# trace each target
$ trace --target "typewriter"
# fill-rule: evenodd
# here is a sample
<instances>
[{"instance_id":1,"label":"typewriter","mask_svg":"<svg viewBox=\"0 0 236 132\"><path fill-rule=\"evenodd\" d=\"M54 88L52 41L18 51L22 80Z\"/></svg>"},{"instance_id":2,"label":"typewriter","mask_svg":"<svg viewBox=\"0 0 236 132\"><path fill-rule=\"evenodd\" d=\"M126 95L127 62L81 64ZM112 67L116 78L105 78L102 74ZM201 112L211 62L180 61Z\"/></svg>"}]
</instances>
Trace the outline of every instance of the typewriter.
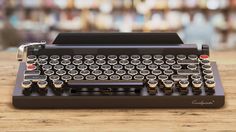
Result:
<instances>
[{"instance_id":1,"label":"typewriter","mask_svg":"<svg viewBox=\"0 0 236 132\"><path fill-rule=\"evenodd\" d=\"M51 45L44 42L23 44L19 47L17 57L20 62L16 82L15 88L13 92L13 105L17 108L218 108L223 106L225 97L216 63L209 60L209 48L206 44L199 48L194 44L184 44L176 33L60 33Z\"/></svg>"}]
</instances>

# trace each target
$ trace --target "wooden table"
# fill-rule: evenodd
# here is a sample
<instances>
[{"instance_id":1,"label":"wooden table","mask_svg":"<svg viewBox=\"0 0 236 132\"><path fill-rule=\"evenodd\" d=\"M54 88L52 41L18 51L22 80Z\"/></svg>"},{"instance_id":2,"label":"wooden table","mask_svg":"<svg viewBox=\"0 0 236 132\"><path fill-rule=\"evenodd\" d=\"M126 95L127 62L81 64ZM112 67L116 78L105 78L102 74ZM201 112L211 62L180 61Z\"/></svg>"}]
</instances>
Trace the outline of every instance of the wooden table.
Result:
<instances>
[{"instance_id":1,"label":"wooden table","mask_svg":"<svg viewBox=\"0 0 236 132\"><path fill-rule=\"evenodd\" d=\"M226 96L226 103L224 108L218 109L111 109L58 109L36 110L25 110L15 109L12 105L12 100L11 96L16 77L17 67L18 69L18 63L15 58L15 53L0 52L0 119L0 131L58 131L113 131L156 131L160 130L181 131L197 130L199 131L214 130L212 131L221 130L225 130L236 131L236 51L230 51L226 52L213 52L210 59L217 61Z\"/></svg>"}]
</instances>

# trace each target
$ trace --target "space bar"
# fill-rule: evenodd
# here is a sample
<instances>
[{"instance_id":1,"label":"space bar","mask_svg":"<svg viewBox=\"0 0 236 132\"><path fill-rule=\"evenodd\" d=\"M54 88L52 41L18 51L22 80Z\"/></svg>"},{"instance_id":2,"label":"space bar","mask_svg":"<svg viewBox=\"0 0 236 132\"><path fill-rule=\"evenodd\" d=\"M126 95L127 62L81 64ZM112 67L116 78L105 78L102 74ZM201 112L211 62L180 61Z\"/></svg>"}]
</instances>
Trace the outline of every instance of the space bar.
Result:
<instances>
[{"instance_id":1,"label":"space bar","mask_svg":"<svg viewBox=\"0 0 236 132\"><path fill-rule=\"evenodd\" d=\"M106 86L121 86L125 87L127 86L134 87L138 86L136 87L144 86L144 85L143 81L135 80L115 80L117 81L111 80L70 80L69 82L68 80L68 85L73 87L78 86L83 86L83 87L87 86L89 87L93 86L97 87L102 86L108 87Z\"/></svg>"}]
</instances>

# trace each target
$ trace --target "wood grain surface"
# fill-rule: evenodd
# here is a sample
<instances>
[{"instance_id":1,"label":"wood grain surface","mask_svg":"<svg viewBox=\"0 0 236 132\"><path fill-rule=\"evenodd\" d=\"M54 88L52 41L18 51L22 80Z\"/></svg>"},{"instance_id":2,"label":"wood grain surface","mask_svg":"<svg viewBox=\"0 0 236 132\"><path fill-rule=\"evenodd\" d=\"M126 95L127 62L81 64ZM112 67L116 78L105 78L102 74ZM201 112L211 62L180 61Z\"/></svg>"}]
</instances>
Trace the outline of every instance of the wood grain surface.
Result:
<instances>
[{"instance_id":1,"label":"wood grain surface","mask_svg":"<svg viewBox=\"0 0 236 132\"><path fill-rule=\"evenodd\" d=\"M220 109L57 109L25 110L15 109L12 105L12 98L11 96L16 77L17 67L18 69L18 63L15 58L15 53L0 52L0 132L11 131L40 131L38 132L47 131L57 132L64 131L68 132L77 131L130 131L128 132L137 131L187 131L191 130L202 131L236 131L236 56L236 51L222 51L220 52L212 52L211 59L217 61L218 66L225 91L226 97L226 103L224 107Z\"/></svg>"}]
</instances>

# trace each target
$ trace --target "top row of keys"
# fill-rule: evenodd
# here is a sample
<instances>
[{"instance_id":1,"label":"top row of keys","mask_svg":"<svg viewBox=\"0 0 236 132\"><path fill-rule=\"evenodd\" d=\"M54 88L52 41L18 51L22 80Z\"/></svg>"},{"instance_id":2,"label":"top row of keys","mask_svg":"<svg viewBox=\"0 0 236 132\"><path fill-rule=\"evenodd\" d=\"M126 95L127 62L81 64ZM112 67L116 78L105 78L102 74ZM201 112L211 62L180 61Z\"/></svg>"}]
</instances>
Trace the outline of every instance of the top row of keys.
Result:
<instances>
[{"instance_id":1,"label":"top row of keys","mask_svg":"<svg viewBox=\"0 0 236 132\"><path fill-rule=\"evenodd\" d=\"M176 55L178 56L170 55L164 55L166 56L160 55L130 55L132 56L124 55L118 55L120 56L114 55L107 55L109 56L101 55L95 55L97 56L91 55L74 55L73 57L70 55L62 55L61 57L58 55L51 55L50 57L46 55L42 55L38 56L39 61L40 60L49 60L47 59L55 60L59 60L61 58L63 60L68 60L72 59L77 60L85 59L88 60L92 60L96 58L98 60L103 60L107 58L107 59L111 60L115 60L119 58L121 60L125 60L129 59L129 58L133 60L137 60L141 58L145 60L149 60L153 58L153 59L157 60L161 60L165 58L167 60L172 60L174 59L183 60L187 58L191 60L197 60L198 58L198 56L196 55L187 55L189 56L183 55ZM28 61L33 61L37 59L37 58L35 55L29 55L27 58ZM205 56L204 54L204 58L206 58L206 55ZM203 57L199 57L202 59Z\"/></svg>"}]
</instances>

